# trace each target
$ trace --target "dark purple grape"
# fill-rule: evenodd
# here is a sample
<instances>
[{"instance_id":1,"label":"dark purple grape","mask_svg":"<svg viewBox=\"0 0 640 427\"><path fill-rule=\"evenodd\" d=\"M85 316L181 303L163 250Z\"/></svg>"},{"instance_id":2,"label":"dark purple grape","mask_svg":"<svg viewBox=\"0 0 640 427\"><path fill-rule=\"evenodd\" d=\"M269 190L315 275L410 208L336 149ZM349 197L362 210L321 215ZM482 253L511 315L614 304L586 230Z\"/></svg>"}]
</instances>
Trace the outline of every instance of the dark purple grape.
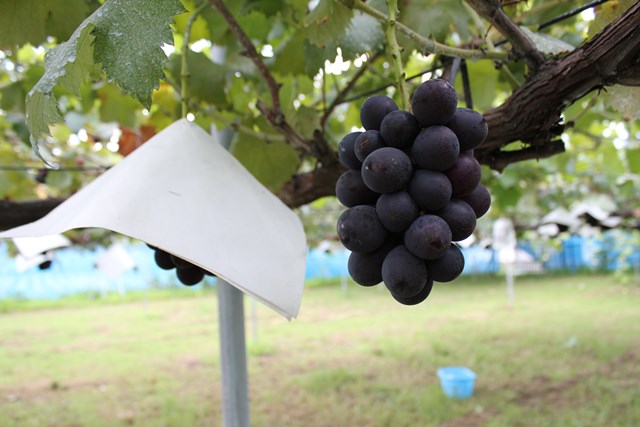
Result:
<instances>
[{"instance_id":1,"label":"dark purple grape","mask_svg":"<svg viewBox=\"0 0 640 427\"><path fill-rule=\"evenodd\" d=\"M367 187L362 179L361 172L357 170L350 169L342 174L338 179L336 185L335 192L338 199L344 206L351 207L361 205L375 204L378 198L379 194L373 191Z\"/></svg>"},{"instance_id":2,"label":"dark purple grape","mask_svg":"<svg viewBox=\"0 0 640 427\"><path fill-rule=\"evenodd\" d=\"M451 182L452 188L452 196L459 198L467 195L474 191L480 182L482 173L480 165L471 152L463 152L459 157L455 164L444 172Z\"/></svg>"},{"instance_id":3,"label":"dark purple grape","mask_svg":"<svg viewBox=\"0 0 640 427\"><path fill-rule=\"evenodd\" d=\"M202 269L203 274L207 276L214 277L218 277L215 274L204 269Z\"/></svg>"},{"instance_id":4,"label":"dark purple grape","mask_svg":"<svg viewBox=\"0 0 640 427\"><path fill-rule=\"evenodd\" d=\"M170 270L175 268L175 264L172 262L170 254L160 249L156 249L154 257L156 263L159 268L166 270Z\"/></svg>"},{"instance_id":5,"label":"dark purple grape","mask_svg":"<svg viewBox=\"0 0 640 427\"><path fill-rule=\"evenodd\" d=\"M465 263L463 253L457 245L452 244L444 255L434 260L427 261L427 266L430 278L438 282L450 282L457 278L463 271Z\"/></svg>"},{"instance_id":6,"label":"dark purple grape","mask_svg":"<svg viewBox=\"0 0 640 427\"><path fill-rule=\"evenodd\" d=\"M412 98L412 107L413 113L422 127L426 127L434 125L443 125L451 120L456 110L457 104L457 95L455 89L446 80L438 79L432 79L424 82L417 88Z\"/></svg>"},{"instance_id":7,"label":"dark purple grape","mask_svg":"<svg viewBox=\"0 0 640 427\"><path fill-rule=\"evenodd\" d=\"M480 218L489 210L491 203L491 197L489 192L487 188L483 185L479 184L472 192L465 196L460 198L471 206L475 213L476 218Z\"/></svg>"},{"instance_id":8,"label":"dark purple grape","mask_svg":"<svg viewBox=\"0 0 640 427\"><path fill-rule=\"evenodd\" d=\"M42 184L46 183L46 181L48 174L48 169L42 168L38 170L36 175L35 177L35 181Z\"/></svg>"},{"instance_id":9,"label":"dark purple grape","mask_svg":"<svg viewBox=\"0 0 640 427\"><path fill-rule=\"evenodd\" d=\"M38 269L41 270L45 270L50 269L52 265L52 261L51 260L47 260L42 262L38 265Z\"/></svg>"},{"instance_id":10,"label":"dark purple grape","mask_svg":"<svg viewBox=\"0 0 640 427\"><path fill-rule=\"evenodd\" d=\"M422 290L416 295L408 297L401 297L392 293L391 294L394 299L398 302L404 305L409 305L407 306L416 305L422 303L428 297L432 290L434 281L429 277L426 282Z\"/></svg>"},{"instance_id":11,"label":"dark purple grape","mask_svg":"<svg viewBox=\"0 0 640 427\"><path fill-rule=\"evenodd\" d=\"M394 238L385 242L381 247L370 253L362 253L352 252L349 257L348 262L348 270L350 275L355 282L363 286L373 286L382 282L382 273L381 271L383 262L386 256L397 244Z\"/></svg>"},{"instance_id":12,"label":"dark purple grape","mask_svg":"<svg viewBox=\"0 0 640 427\"><path fill-rule=\"evenodd\" d=\"M439 210L445 206L450 199L452 192L451 184L446 176L442 172L426 170L416 170L408 184L408 192L422 210L430 212Z\"/></svg>"},{"instance_id":13,"label":"dark purple grape","mask_svg":"<svg viewBox=\"0 0 640 427\"><path fill-rule=\"evenodd\" d=\"M387 146L389 146L401 149L405 149L411 146L416 137L420 131L420 126L416 118L410 112L402 110L396 110L388 114L381 123L380 132Z\"/></svg>"},{"instance_id":14,"label":"dark purple grape","mask_svg":"<svg viewBox=\"0 0 640 427\"><path fill-rule=\"evenodd\" d=\"M376 212L380 221L387 230L397 233L404 232L419 215L419 210L416 203L406 191L399 191L397 192L384 194L380 195L376 203Z\"/></svg>"},{"instance_id":15,"label":"dark purple grape","mask_svg":"<svg viewBox=\"0 0 640 427\"><path fill-rule=\"evenodd\" d=\"M188 261L174 255L170 255L171 260L174 265L179 269L184 269L193 268L194 266L193 264Z\"/></svg>"},{"instance_id":16,"label":"dark purple grape","mask_svg":"<svg viewBox=\"0 0 640 427\"><path fill-rule=\"evenodd\" d=\"M387 237L388 233L378 218L374 207L367 205L360 205L348 209L341 214L337 223L337 232L341 242L348 249L354 252L360 252L364 253L371 252L381 247Z\"/></svg>"},{"instance_id":17,"label":"dark purple grape","mask_svg":"<svg viewBox=\"0 0 640 427\"><path fill-rule=\"evenodd\" d=\"M376 130L367 130L359 135L355 141L354 149L356 157L362 162L366 157L374 151L378 149L386 146L385 142L380 132Z\"/></svg>"},{"instance_id":18,"label":"dark purple grape","mask_svg":"<svg viewBox=\"0 0 640 427\"><path fill-rule=\"evenodd\" d=\"M430 260L435 259L441 256L447 251L451 244L451 230L445 221L441 218L435 215L428 214L418 217L407 230L404 235L404 244L409 251L416 256L425 260Z\"/></svg>"},{"instance_id":19,"label":"dark purple grape","mask_svg":"<svg viewBox=\"0 0 640 427\"><path fill-rule=\"evenodd\" d=\"M416 138L411 150L411 157L414 163L420 168L440 171L444 171L454 165L460 152L458 140L454 132L445 126L435 125L423 129Z\"/></svg>"},{"instance_id":20,"label":"dark purple grape","mask_svg":"<svg viewBox=\"0 0 640 427\"><path fill-rule=\"evenodd\" d=\"M384 147L375 151L368 156L363 163L362 169L362 177L366 185L372 190L379 193L390 193L403 189L410 179L413 173L413 169L411 160L407 154L397 148L389 147Z\"/></svg>"},{"instance_id":21,"label":"dark purple grape","mask_svg":"<svg viewBox=\"0 0 640 427\"><path fill-rule=\"evenodd\" d=\"M352 132L343 137L339 144L338 149L338 154L340 162L345 166L350 169L358 170L362 167L362 162L356 158L355 151L354 152L355 141L362 132Z\"/></svg>"},{"instance_id":22,"label":"dark purple grape","mask_svg":"<svg viewBox=\"0 0 640 427\"><path fill-rule=\"evenodd\" d=\"M417 295L425 286L427 279L427 269L425 261L411 254L404 245L398 245L388 253L383 262L382 267L382 274L383 280L388 290L394 295L405 298Z\"/></svg>"},{"instance_id":23,"label":"dark purple grape","mask_svg":"<svg viewBox=\"0 0 640 427\"><path fill-rule=\"evenodd\" d=\"M384 95L373 95L365 100L361 108L360 115L362 126L367 130L380 130L381 123L386 115L393 111L398 110L397 104L390 98Z\"/></svg>"},{"instance_id":24,"label":"dark purple grape","mask_svg":"<svg viewBox=\"0 0 640 427\"><path fill-rule=\"evenodd\" d=\"M482 114L474 110L467 108L457 108L453 117L446 125L457 135L460 146L460 151L466 151L474 149L484 141L488 134L488 125Z\"/></svg>"},{"instance_id":25,"label":"dark purple grape","mask_svg":"<svg viewBox=\"0 0 640 427\"><path fill-rule=\"evenodd\" d=\"M474 212L470 205L463 201L458 199L452 199L445 207L435 214L441 217L448 224L451 231L452 241L460 241L465 239L471 235L475 229L476 225L476 217Z\"/></svg>"},{"instance_id":26,"label":"dark purple grape","mask_svg":"<svg viewBox=\"0 0 640 427\"><path fill-rule=\"evenodd\" d=\"M198 283L203 280L204 276L204 272L198 267L194 266L189 268L177 268L177 277L179 281L183 284L187 286L192 286Z\"/></svg>"}]
</instances>

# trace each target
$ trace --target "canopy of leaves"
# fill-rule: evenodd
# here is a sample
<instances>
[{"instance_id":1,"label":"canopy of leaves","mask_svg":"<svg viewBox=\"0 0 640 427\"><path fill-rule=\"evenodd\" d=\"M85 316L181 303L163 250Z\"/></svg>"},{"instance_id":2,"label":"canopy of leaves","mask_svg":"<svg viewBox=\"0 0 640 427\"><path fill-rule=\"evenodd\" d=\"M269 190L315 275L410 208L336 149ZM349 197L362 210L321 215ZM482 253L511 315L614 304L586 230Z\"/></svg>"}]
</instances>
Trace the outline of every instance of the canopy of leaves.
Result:
<instances>
[{"instance_id":1,"label":"canopy of leaves","mask_svg":"<svg viewBox=\"0 0 640 427\"><path fill-rule=\"evenodd\" d=\"M149 129L160 130L182 116L183 105L201 127L230 128L236 133L232 151L256 177L293 207L327 196L341 170L334 153L341 136L359 126L359 107L369 94L385 93L399 101L393 59L385 36L387 8L385 1L291 0L198 1L108 0L101 2L88 0L0 1L0 144L3 163L34 165L34 169L3 172L0 198L19 199L69 194L92 178L94 173L51 174L43 185L32 180L42 165L25 146L31 134L46 160L57 165L105 166L116 161L118 135ZM615 86L599 91L590 90L563 106L558 139L564 142L565 153L511 164L501 173L486 168L483 176L496 201L490 215L509 215L524 223L534 222L548 210L584 197L585 192L609 194L621 208L637 204L637 187L640 183L640 92L635 88ZM535 75L527 61L514 52L518 46L471 5L489 1L428 0L423 2L399 2L399 23L413 32L397 31L409 93L424 79L446 75L451 78L465 106L461 72L453 73L450 48L460 49L475 59L467 62L472 106L484 114L498 108ZM630 0L613 0L547 26L541 25L575 8L575 2L532 0L528 2L510 2L502 10L547 62L558 61L596 37L635 3ZM515 139L499 148L512 153L531 146L531 141ZM330 202L317 202L326 209Z\"/></svg>"}]
</instances>

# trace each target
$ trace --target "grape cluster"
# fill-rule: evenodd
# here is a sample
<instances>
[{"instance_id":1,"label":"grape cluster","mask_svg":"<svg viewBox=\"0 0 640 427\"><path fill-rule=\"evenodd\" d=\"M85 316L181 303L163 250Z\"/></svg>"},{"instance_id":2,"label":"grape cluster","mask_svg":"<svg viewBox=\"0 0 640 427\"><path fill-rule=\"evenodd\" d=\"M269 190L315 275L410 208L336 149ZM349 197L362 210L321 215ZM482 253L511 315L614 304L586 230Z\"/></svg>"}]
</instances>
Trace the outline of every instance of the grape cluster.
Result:
<instances>
[{"instance_id":1,"label":"grape cluster","mask_svg":"<svg viewBox=\"0 0 640 427\"><path fill-rule=\"evenodd\" d=\"M156 247L148 245L155 252L154 257L156 265L162 269L169 270L176 269L176 274L179 281L186 286L193 286L202 281L205 275L214 276L213 274L185 260Z\"/></svg>"},{"instance_id":2,"label":"grape cluster","mask_svg":"<svg viewBox=\"0 0 640 427\"><path fill-rule=\"evenodd\" d=\"M361 107L360 118L365 131L348 133L340 142L338 152L341 163L349 169L340 176L336 184L336 197L347 208L337 220L338 236L343 245L352 252L348 262L348 270L354 281L364 286L372 286L383 281L395 300L406 305L418 304L428 297L434 282L449 282L458 277L464 268L464 256L455 242L464 240L473 233L477 220L488 211L491 201L488 190L480 183L481 169L472 150L483 142L489 130L482 114L468 108L458 108L456 91L446 80L434 79L421 83L412 98L413 113L400 110L392 99L383 95L376 95L367 99Z\"/></svg>"}]
</instances>

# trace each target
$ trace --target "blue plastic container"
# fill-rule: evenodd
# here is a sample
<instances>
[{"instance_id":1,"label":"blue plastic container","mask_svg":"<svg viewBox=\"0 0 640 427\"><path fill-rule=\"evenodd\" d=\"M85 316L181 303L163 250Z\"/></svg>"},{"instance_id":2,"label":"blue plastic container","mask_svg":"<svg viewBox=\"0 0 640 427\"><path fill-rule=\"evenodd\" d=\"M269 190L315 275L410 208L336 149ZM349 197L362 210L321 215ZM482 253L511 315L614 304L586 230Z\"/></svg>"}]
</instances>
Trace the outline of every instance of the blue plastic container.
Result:
<instances>
[{"instance_id":1,"label":"blue plastic container","mask_svg":"<svg viewBox=\"0 0 640 427\"><path fill-rule=\"evenodd\" d=\"M473 394L476 375L473 371L465 367L444 367L442 368L438 368L437 373L440 380L442 389L447 397L457 399L465 399L470 398Z\"/></svg>"}]
</instances>

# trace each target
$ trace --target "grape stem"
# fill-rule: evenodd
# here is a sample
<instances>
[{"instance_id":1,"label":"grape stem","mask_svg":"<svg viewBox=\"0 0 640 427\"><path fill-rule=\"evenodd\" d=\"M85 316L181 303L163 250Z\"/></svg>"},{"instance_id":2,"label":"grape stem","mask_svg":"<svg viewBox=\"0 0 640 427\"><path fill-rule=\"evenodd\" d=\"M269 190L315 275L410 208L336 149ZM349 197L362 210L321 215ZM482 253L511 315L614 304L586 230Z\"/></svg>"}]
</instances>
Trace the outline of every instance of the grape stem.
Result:
<instances>
[{"instance_id":1,"label":"grape stem","mask_svg":"<svg viewBox=\"0 0 640 427\"><path fill-rule=\"evenodd\" d=\"M386 35L391 52L392 59L393 59L398 89L401 101L401 109L409 111L410 109L410 101L405 79L406 76L404 71L401 54L402 50L398 43L396 35L397 17L398 11L397 0L387 0L388 12L388 19Z\"/></svg>"},{"instance_id":2,"label":"grape stem","mask_svg":"<svg viewBox=\"0 0 640 427\"><path fill-rule=\"evenodd\" d=\"M396 22L396 28L412 40L418 44L425 54L436 54L467 59L482 59L505 60L509 59L509 53L498 51L488 52L478 49L470 49L460 48L440 43L430 38L424 37L400 22ZM377 19L383 23L387 23L387 16L373 7L365 3L361 0L333 0L349 8L358 10Z\"/></svg>"},{"instance_id":3,"label":"grape stem","mask_svg":"<svg viewBox=\"0 0 640 427\"><path fill-rule=\"evenodd\" d=\"M208 5L207 3L202 3L189 17L185 29L182 47L181 68L181 95L182 117L185 119L188 113L188 108L190 95L189 78L190 76L188 62L188 58L190 35L193 24L199 15Z\"/></svg>"}]
</instances>

